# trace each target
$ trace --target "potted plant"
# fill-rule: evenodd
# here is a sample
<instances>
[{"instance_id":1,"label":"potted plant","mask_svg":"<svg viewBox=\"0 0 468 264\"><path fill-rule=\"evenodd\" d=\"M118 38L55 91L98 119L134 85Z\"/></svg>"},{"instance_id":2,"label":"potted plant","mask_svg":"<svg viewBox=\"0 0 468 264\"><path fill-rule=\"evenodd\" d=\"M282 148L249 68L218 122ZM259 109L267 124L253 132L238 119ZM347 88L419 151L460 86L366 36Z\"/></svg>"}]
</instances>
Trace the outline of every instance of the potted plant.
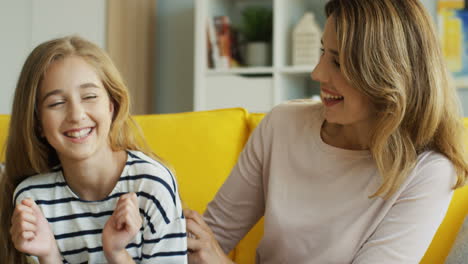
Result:
<instances>
[{"instance_id":1,"label":"potted plant","mask_svg":"<svg viewBox=\"0 0 468 264\"><path fill-rule=\"evenodd\" d=\"M270 64L270 45L272 37L272 27L273 21L272 10L268 8L260 6L248 6L242 12L242 19L241 32L246 42L246 51L245 61L248 66L265 66Z\"/></svg>"}]
</instances>

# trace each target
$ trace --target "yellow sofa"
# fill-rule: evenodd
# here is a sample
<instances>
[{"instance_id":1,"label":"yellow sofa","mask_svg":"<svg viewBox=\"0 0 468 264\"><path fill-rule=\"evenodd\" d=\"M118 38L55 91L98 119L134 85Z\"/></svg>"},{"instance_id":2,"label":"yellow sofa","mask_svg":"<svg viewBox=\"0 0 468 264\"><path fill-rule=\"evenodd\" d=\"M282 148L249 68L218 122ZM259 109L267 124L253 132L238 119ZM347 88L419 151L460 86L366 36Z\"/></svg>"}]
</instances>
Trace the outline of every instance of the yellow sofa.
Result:
<instances>
[{"instance_id":1,"label":"yellow sofa","mask_svg":"<svg viewBox=\"0 0 468 264\"><path fill-rule=\"evenodd\" d=\"M263 117L263 114L251 114L240 108L211 111L156 115L135 116L135 120L139 123L151 148L175 169L180 188L181 196L185 206L200 212L204 211L208 202L212 199L234 165L241 150L251 132ZM456 191L446 217L421 263L428 264L443 263L450 250L459 229L468 211L468 187ZM255 249L262 235L262 221L260 221L231 253L231 257L239 264L254 263ZM7 133L9 116L0 114L0 148L3 148ZM0 162L4 162L4 153L0 157ZM468 128L468 118L464 124Z\"/></svg>"}]
</instances>

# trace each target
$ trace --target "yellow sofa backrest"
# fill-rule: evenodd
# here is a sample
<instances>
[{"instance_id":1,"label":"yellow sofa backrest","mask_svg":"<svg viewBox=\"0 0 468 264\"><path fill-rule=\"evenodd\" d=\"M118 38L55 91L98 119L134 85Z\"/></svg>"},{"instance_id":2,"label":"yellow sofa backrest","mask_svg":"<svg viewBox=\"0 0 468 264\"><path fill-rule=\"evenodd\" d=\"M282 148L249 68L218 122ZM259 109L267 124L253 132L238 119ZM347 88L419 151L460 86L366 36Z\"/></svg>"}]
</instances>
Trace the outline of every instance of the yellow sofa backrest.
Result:
<instances>
[{"instance_id":1,"label":"yellow sofa backrest","mask_svg":"<svg viewBox=\"0 0 468 264\"><path fill-rule=\"evenodd\" d=\"M182 200L185 206L201 212L205 210L207 204L214 196L234 165L250 133L263 118L264 114L251 114L240 108L210 111L173 114L135 116L134 118L141 127L148 143L154 152L164 159L175 169ZM456 191L446 216L427 252L421 263L426 264L432 264L443 263L456 237L459 228L468 212L468 186ZM238 264L250 264L255 262L255 249L263 233L262 219L236 247L230 255ZM0 146L2 150L7 136L9 115L0 115ZM0 162L4 162L4 155L2 151ZM465 119L465 127L468 127L468 119Z\"/></svg>"}]
</instances>

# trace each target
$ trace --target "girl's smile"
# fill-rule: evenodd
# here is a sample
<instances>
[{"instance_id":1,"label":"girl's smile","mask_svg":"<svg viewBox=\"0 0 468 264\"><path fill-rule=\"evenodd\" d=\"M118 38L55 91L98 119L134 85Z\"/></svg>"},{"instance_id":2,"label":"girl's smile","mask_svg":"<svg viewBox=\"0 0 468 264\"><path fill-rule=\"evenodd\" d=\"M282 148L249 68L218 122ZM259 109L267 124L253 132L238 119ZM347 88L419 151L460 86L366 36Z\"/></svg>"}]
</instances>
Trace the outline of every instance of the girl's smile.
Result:
<instances>
[{"instance_id":1,"label":"girl's smile","mask_svg":"<svg viewBox=\"0 0 468 264\"><path fill-rule=\"evenodd\" d=\"M84 143L92 134L94 130L94 127L84 127L86 128L81 128L69 130L63 133L71 142L76 143Z\"/></svg>"}]
</instances>

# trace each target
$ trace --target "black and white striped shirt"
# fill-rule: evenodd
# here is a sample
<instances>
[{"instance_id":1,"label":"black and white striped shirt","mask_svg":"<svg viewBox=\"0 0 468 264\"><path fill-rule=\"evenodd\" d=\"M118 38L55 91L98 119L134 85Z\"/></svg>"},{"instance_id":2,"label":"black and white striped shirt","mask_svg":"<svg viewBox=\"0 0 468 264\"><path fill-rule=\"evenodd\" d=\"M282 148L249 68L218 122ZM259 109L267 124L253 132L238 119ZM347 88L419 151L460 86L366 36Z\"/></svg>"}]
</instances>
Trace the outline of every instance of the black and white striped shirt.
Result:
<instances>
[{"instance_id":1,"label":"black and white striped shirt","mask_svg":"<svg viewBox=\"0 0 468 264\"><path fill-rule=\"evenodd\" d=\"M51 225L58 246L64 259L64 263L107 263L103 252L101 235L105 224L112 213L120 196L129 192L135 192L138 197L140 213L143 218L143 226L134 239L127 247L127 251L137 263L187 263L187 246L185 220L183 216L181 203L176 182L170 171L163 165L141 152L133 151L128 151L126 164L119 180L115 187L108 197L99 201L89 201L81 200L68 186L60 169L50 173L31 176L18 185L14 194L14 200L16 205L26 198L34 199Z\"/></svg>"}]
</instances>

